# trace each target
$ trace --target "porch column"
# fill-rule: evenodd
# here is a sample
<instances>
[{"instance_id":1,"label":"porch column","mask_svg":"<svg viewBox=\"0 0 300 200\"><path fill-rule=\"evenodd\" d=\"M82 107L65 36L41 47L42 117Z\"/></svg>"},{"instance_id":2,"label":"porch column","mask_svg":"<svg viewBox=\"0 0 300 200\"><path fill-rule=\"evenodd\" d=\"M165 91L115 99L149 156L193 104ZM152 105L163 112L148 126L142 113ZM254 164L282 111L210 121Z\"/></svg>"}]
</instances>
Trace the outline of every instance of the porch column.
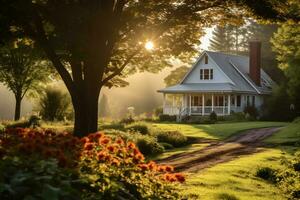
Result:
<instances>
[{"instance_id":1,"label":"porch column","mask_svg":"<svg viewBox=\"0 0 300 200\"><path fill-rule=\"evenodd\" d=\"M189 96L189 115L191 115L191 108L192 110L191 105L191 93Z\"/></svg>"},{"instance_id":2,"label":"porch column","mask_svg":"<svg viewBox=\"0 0 300 200\"><path fill-rule=\"evenodd\" d=\"M230 110L231 102L231 95L229 93L228 98L228 115L230 115L230 112L231 108Z\"/></svg>"},{"instance_id":3,"label":"porch column","mask_svg":"<svg viewBox=\"0 0 300 200\"><path fill-rule=\"evenodd\" d=\"M214 94L212 94L212 113L214 110Z\"/></svg>"},{"instance_id":4,"label":"porch column","mask_svg":"<svg viewBox=\"0 0 300 200\"><path fill-rule=\"evenodd\" d=\"M235 104L235 110L237 107L237 95L234 95L235 101L234 100Z\"/></svg>"},{"instance_id":5,"label":"porch column","mask_svg":"<svg viewBox=\"0 0 300 200\"><path fill-rule=\"evenodd\" d=\"M205 111L205 99L203 98L205 98L203 93L202 96L202 117L204 115Z\"/></svg>"},{"instance_id":6,"label":"porch column","mask_svg":"<svg viewBox=\"0 0 300 200\"><path fill-rule=\"evenodd\" d=\"M225 95L223 95L223 116L225 113Z\"/></svg>"}]
</instances>

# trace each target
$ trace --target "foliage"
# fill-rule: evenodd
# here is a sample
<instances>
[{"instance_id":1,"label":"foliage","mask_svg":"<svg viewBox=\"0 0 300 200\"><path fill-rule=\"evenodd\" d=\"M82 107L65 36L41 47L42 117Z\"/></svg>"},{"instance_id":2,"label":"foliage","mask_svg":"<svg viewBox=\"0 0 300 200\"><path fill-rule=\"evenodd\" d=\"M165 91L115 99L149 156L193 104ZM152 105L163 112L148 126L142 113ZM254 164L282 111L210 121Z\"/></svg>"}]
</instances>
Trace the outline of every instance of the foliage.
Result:
<instances>
[{"instance_id":1,"label":"foliage","mask_svg":"<svg viewBox=\"0 0 300 200\"><path fill-rule=\"evenodd\" d=\"M245 13L258 15L264 18L285 20L289 18L297 18L294 13L287 13L282 12L290 5L285 2L277 2L266 0L262 0L259 5L253 1L227 0L217 0L213 2L205 0L198 1L164 0L159 2L153 1L125 1L119 0L114 2L90 1L71 1L67 0L55 1L47 0L43 1L3 1L0 8L1 40L6 40L17 37L29 37L43 49L46 55L53 64L69 91L76 114L75 126L74 130L77 135L84 135L97 130L97 108L99 94L103 86L109 87L126 85L125 77L139 71L156 72L172 64L170 60L176 58L186 62L195 55L197 46L200 42L201 36L205 33L204 28L211 25L231 21L235 23L240 22ZM150 41L154 42L154 48L151 52L144 50L144 45Z\"/></svg>"},{"instance_id":2,"label":"foliage","mask_svg":"<svg viewBox=\"0 0 300 200\"><path fill-rule=\"evenodd\" d=\"M154 112L155 116L159 116L158 117L163 114L163 108L161 107L159 107L155 109Z\"/></svg>"},{"instance_id":3,"label":"foliage","mask_svg":"<svg viewBox=\"0 0 300 200\"><path fill-rule=\"evenodd\" d=\"M257 168L256 175L256 176L265 180L269 181L273 183L276 183L277 182L277 178L276 171L269 167L262 167L258 169Z\"/></svg>"},{"instance_id":4,"label":"foliage","mask_svg":"<svg viewBox=\"0 0 300 200\"><path fill-rule=\"evenodd\" d=\"M183 146L187 144L187 137L180 132L178 131L162 131L164 132L160 132L157 136L158 142L161 142L170 144L175 147L179 147Z\"/></svg>"},{"instance_id":5,"label":"foliage","mask_svg":"<svg viewBox=\"0 0 300 200\"><path fill-rule=\"evenodd\" d=\"M239 122L244 121L246 120L245 113L243 112L234 112L229 115L227 116L218 116L217 119L219 121L226 121Z\"/></svg>"},{"instance_id":6,"label":"foliage","mask_svg":"<svg viewBox=\"0 0 300 200\"><path fill-rule=\"evenodd\" d=\"M292 102L287 92L287 88L285 84L283 84L276 87L274 87L273 90L272 94L270 97L266 98L266 100L262 107L262 118L266 120L289 121L290 121L294 118L296 114L294 110L291 110L291 106Z\"/></svg>"},{"instance_id":7,"label":"foliage","mask_svg":"<svg viewBox=\"0 0 300 200\"><path fill-rule=\"evenodd\" d=\"M72 200L79 199L78 195L79 193L75 188L75 184L78 179L74 174L69 171L59 167L57 162L55 159L43 160L39 160L31 158L5 157L1 160L0 165L1 174L0 177L0 199L31 199L56 200L63 199Z\"/></svg>"},{"instance_id":8,"label":"foliage","mask_svg":"<svg viewBox=\"0 0 300 200\"><path fill-rule=\"evenodd\" d=\"M295 107L294 109L298 116L300 112L300 97L299 93L300 87L300 71L299 67L300 61L300 41L299 37L300 31L300 22L294 22L290 21L281 25L281 26L278 30L274 35L273 40L272 38L273 49L277 54L277 59L280 64L279 66L283 71L287 78L287 83L286 85L287 93ZM296 8L299 9L299 2Z\"/></svg>"},{"instance_id":9,"label":"foliage","mask_svg":"<svg viewBox=\"0 0 300 200\"><path fill-rule=\"evenodd\" d=\"M176 116L166 114L163 114L159 115L159 121L164 122L172 122L176 121Z\"/></svg>"},{"instance_id":10,"label":"foliage","mask_svg":"<svg viewBox=\"0 0 300 200\"><path fill-rule=\"evenodd\" d=\"M114 129L115 130L125 131L125 125L122 123L112 122L114 123L104 124L100 125L100 130Z\"/></svg>"},{"instance_id":11,"label":"foliage","mask_svg":"<svg viewBox=\"0 0 300 200\"><path fill-rule=\"evenodd\" d=\"M151 130L150 130L151 128L147 123L143 122L136 122L131 124L130 124L126 126L126 128L127 130L141 133L143 135L151 134Z\"/></svg>"},{"instance_id":12,"label":"foliage","mask_svg":"<svg viewBox=\"0 0 300 200\"><path fill-rule=\"evenodd\" d=\"M218 117L216 113L214 111L210 113L209 118L212 123L218 122L217 121Z\"/></svg>"},{"instance_id":13,"label":"foliage","mask_svg":"<svg viewBox=\"0 0 300 200\"><path fill-rule=\"evenodd\" d=\"M249 105L245 107L244 110L244 112L247 116L247 114L249 115L248 119L253 120L255 120L258 116L258 114L259 116L258 111L255 106L251 106Z\"/></svg>"},{"instance_id":14,"label":"foliage","mask_svg":"<svg viewBox=\"0 0 300 200\"><path fill-rule=\"evenodd\" d=\"M67 94L61 91L60 89L48 87L45 91L44 93L41 97L39 102L41 111L40 112L41 115L44 120L52 121L57 120L63 120L68 117L69 119L71 114L70 107L71 105L70 98Z\"/></svg>"},{"instance_id":15,"label":"foliage","mask_svg":"<svg viewBox=\"0 0 300 200\"><path fill-rule=\"evenodd\" d=\"M21 40L13 44L6 45L0 49L0 80L9 90L13 92L16 100L15 120L19 120L20 116L21 108L21 102L24 96L29 92L37 92L42 86L45 82L49 81L49 63L41 58L41 56L38 52L34 50L32 46L24 44L27 41Z\"/></svg>"},{"instance_id":16,"label":"foliage","mask_svg":"<svg viewBox=\"0 0 300 200\"><path fill-rule=\"evenodd\" d=\"M286 195L287 199L299 199L300 197L300 152L296 152L298 153L295 153L294 158L290 159L283 158L282 162L285 166L284 170L281 170L278 174L279 179L278 186Z\"/></svg>"},{"instance_id":17,"label":"foliage","mask_svg":"<svg viewBox=\"0 0 300 200\"><path fill-rule=\"evenodd\" d=\"M145 155L151 156L159 154L163 152L164 152L164 147L160 144L157 142L156 138L149 136L145 135L137 138L136 143L136 144L142 153Z\"/></svg>"},{"instance_id":18,"label":"foliage","mask_svg":"<svg viewBox=\"0 0 300 200\"><path fill-rule=\"evenodd\" d=\"M2 161L8 157L18 157L23 160L28 160L28 164L34 164L34 166L39 166L38 162L45 163L49 162L42 160L55 158L58 162L57 171L52 169L53 163L43 164L42 171L38 170L38 176L34 173L29 178L34 180L40 176L45 178L46 189L50 188L50 195L61 195L53 192L66 192L62 195L69 195L68 184L79 176L79 178L76 188L82 199L168 199L180 199L180 196L174 187L174 182L183 182L185 179L183 175L178 173L172 173L173 167L170 166L158 165L154 162L145 162L143 154L139 150L134 143L125 141L119 136L113 138L101 133L95 133L80 139L67 133L57 133L47 130L38 131L30 129L7 129L8 138L1 140L1 157ZM52 185L57 179L59 182L54 187L47 187L48 180ZM48 173L56 175L56 171L59 175L47 178ZM22 171L23 169L17 165L16 171ZM60 179L62 184L66 180L66 185L60 184ZM47 176L43 176L44 170ZM40 184L37 180L34 184ZM35 167L31 168L35 172ZM73 185L70 189L75 189ZM24 167L25 171L29 169ZM13 190L18 189L14 187Z\"/></svg>"},{"instance_id":19,"label":"foliage","mask_svg":"<svg viewBox=\"0 0 300 200\"><path fill-rule=\"evenodd\" d=\"M216 122L210 120L210 116L189 116L189 117L185 119L187 123L196 124L212 124Z\"/></svg>"},{"instance_id":20,"label":"foliage","mask_svg":"<svg viewBox=\"0 0 300 200\"><path fill-rule=\"evenodd\" d=\"M133 117L130 115L126 117L121 120L120 123L129 124L134 122L135 121Z\"/></svg>"},{"instance_id":21,"label":"foliage","mask_svg":"<svg viewBox=\"0 0 300 200\"><path fill-rule=\"evenodd\" d=\"M171 71L169 75L168 76L164 78L164 82L166 85L167 86L172 86L178 84L180 80L182 80L184 76L188 71L190 68L184 65L182 66L181 66Z\"/></svg>"},{"instance_id":22,"label":"foliage","mask_svg":"<svg viewBox=\"0 0 300 200\"><path fill-rule=\"evenodd\" d=\"M234 195L226 193L222 193L218 195L218 200L238 200L238 198Z\"/></svg>"}]
</instances>

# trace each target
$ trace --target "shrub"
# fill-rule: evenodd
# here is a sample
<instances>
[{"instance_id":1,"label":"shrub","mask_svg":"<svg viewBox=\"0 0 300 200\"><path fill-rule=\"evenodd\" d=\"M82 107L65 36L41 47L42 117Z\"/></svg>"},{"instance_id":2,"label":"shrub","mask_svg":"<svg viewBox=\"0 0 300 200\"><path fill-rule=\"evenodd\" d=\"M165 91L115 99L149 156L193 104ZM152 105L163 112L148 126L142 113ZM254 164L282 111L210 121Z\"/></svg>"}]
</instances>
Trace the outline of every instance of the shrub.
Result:
<instances>
[{"instance_id":1,"label":"shrub","mask_svg":"<svg viewBox=\"0 0 300 200\"><path fill-rule=\"evenodd\" d=\"M276 183L277 180L276 171L269 167L261 167L263 168L259 168L256 172L256 176L265 180L269 181L273 183Z\"/></svg>"},{"instance_id":2,"label":"shrub","mask_svg":"<svg viewBox=\"0 0 300 200\"><path fill-rule=\"evenodd\" d=\"M170 150L168 149L172 149L175 147L171 144L163 142L158 143L165 148L163 149Z\"/></svg>"},{"instance_id":3,"label":"shrub","mask_svg":"<svg viewBox=\"0 0 300 200\"><path fill-rule=\"evenodd\" d=\"M37 116L33 115L27 120L17 121L9 124L5 127L10 128L28 128L33 127L31 128L39 127L40 125L40 118Z\"/></svg>"},{"instance_id":4,"label":"shrub","mask_svg":"<svg viewBox=\"0 0 300 200\"><path fill-rule=\"evenodd\" d=\"M127 117L122 119L120 122L120 123L129 124L135 122L135 121L131 115Z\"/></svg>"},{"instance_id":5,"label":"shrub","mask_svg":"<svg viewBox=\"0 0 300 200\"><path fill-rule=\"evenodd\" d=\"M20 181L17 186L11 185L10 191L16 190L30 186L30 194L36 194L32 191L39 190L39 194L43 195L43 191L41 188L45 182L47 198L37 197L37 199L71 199L67 196L73 194L73 188L80 194L72 199L85 199L89 200L100 199L134 199L182 199L174 186L175 182L183 182L185 179L183 175L178 173L172 173L174 167L158 165L154 161L146 162L143 155L134 143L125 141L119 137L112 138L102 133L95 133L80 139L68 133L56 133L52 131L25 129L7 129L9 137L2 139L0 145L0 157L1 161L10 158L18 157L27 164L32 164L34 167L23 167L24 163L21 165L16 165L16 173L6 174L5 172L3 176L15 177L16 175L17 180L11 179L0 178L0 192L4 191L7 181L14 180L13 182ZM5 199L14 199L13 195L5 191ZM26 174L25 178L18 176L24 172L31 174ZM22 180L27 180L27 178L35 183L22 182ZM52 164L56 162L47 163L52 159L57 160L57 164ZM6 171L8 167L5 164L2 171ZM35 166L44 166L36 171ZM76 186L73 181L78 179ZM149 136L139 135L142 137L151 137ZM58 168L53 170L51 166ZM26 191L22 192L27 195ZM4 162L0 162L3 166Z\"/></svg>"},{"instance_id":6,"label":"shrub","mask_svg":"<svg viewBox=\"0 0 300 200\"><path fill-rule=\"evenodd\" d=\"M279 179L278 186L284 193L288 199L300 199L300 168L300 152L296 152L298 153L295 153L294 158L290 159L283 158L282 161L282 165L286 167L284 169L279 171L278 175Z\"/></svg>"},{"instance_id":7,"label":"shrub","mask_svg":"<svg viewBox=\"0 0 300 200\"><path fill-rule=\"evenodd\" d=\"M212 113L211 111L209 118L211 123L215 123L217 120L217 114L213 111Z\"/></svg>"},{"instance_id":8,"label":"shrub","mask_svg":"<svg viewBox=\"0 0 300 200\"><path fill-rule=\"evenodd\" d=\"M40 98L40 103L39 101L40 109L40 113L43 119L46 120L51 121L58 120L62 120L68 116L72 115L70 110L71 102L70 97L59 89L53 88L47 88L44 93ZM68 117L71 118L73 117Z\"/></svg>"},{"instance_id":9,"label":"shrub","mask_svg":"<svg viewBox=\"0 0 300 200\"><path fill-rule=\"evenodd\" d=\"M253 106L247 106L244 108L244 112L247 116L247 114L251 116L249 117L247 118L251 120L251 119L254 120L258 117L258 110Z\"/></svg>"},{"instance_id":10,"label":"shrub","mask_svg":"<svg viewBox=\"0 0 300 200\"><path fill-rule=\"evenodd\" d=\"M150 132L150 128L148 124L143 122L136 122L131 124L126 126L126 129L131 131L138 132L144 135L152 133Z\"/></svg>"},{"instance_id":11,"label":"shrub","mask_svg":"<svg viewBox=\"0 0 300 200\"><path fill-rule=\"evenodd\" d=\"M220 200L237 200L239 199L235 196L231 194L224 193L220 193L222 194L219 194L217 199Z\"/></svg>"},{"instance_id":12,"label":"shrub","mask_svg":"<svg viewBox=\"0 0 300 200\"><path fill-rule=\"evenodd\" d=\"M166 132L162 132L157 135L158 142L161 142L170 144L175 147L179 147L187 144L187 137L180 132L178 131L168 131Z\"/></svg>"},{"instance_id":13,"label":"shrub","mask_svg":"<svg viewBox=\"0 0 300 200\"><path fill-rule=\"evenodd\" d=\"M136 144L141 152L145 155L156 155L161 153L164 152L164 147L158 143L156 139L152 137L143 135L145 136L139 137L137 138Z\"/></svg>"},{"instance_id":14,"label":"shrub","mask_svg":"<svg viewBox=\"0 0 300 200\"><path fill-rule=\"evenodd\" d=\"M210 124L212 123L209 117L210 116L191 116L187 121L187 123L196 124Z\"/></svg>"},{"instance_id":15,"label":"shrub","mask_svg":"<svg viewBox=\"0 0 300 200\"><path fill-rule=\"evenodd\" d=\"M100 130L112 129L117 130L125 131L125 125L121 123L117 123L113 122L115 123L101 125L100 128Z\"/></svg>"},{"instance_id":16,"label":"shrub","mask_svg":"<svg viewBox=\"0 0 300 200\"><path fill-rule=\"evenodd\" d=\"M163 108L161 107L159 107L155 109L154 112L155 116L158 116L163 115Z\"/></svg>"},{"instance_id":17,"label":"shrub","mask_svg":"<svg viewBox=\"0 0 300 200\"><path fill-rule=\"evenodd\" d=\"M164 122L175 122L176 120L176 116L164 114L160 114L162 115L159 115L159 121Z\"/></svg>"}]
</instances>

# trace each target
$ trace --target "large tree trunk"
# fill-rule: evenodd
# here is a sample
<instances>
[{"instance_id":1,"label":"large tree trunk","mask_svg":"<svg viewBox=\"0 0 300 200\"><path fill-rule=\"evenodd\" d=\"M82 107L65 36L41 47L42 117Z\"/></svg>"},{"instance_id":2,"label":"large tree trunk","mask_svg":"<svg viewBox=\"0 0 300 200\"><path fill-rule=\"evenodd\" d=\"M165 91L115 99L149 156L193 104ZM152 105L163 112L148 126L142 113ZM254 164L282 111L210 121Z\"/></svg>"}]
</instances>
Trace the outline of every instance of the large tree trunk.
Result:
<instances>
[{"instance_id":1,"label":"large tree trunk","mask_svg":"<svg viewBox=\"0 0 300 200\"><path fill-rule=\"evenodd\" d=\"M75 115L74 131L74 135L81 137L87 135L87 134L96 132L98 128L98 102L100 90L100 88L96 86L92 86L85 90L77 91L77 94L72 99Z\"/></svg>"},{"instance_id":2,"label":"large tree trunk","mask_svg":"<svg viewBox=\"0 0 300 200\"><path fill-rule=\"evenodd\" d=\"M15 97L16 104L15 105L15 113L14 120L16 121L20 119L21 109L21 102L22 100L21 95L16 94Z\"/></svg>"}]
</instances>

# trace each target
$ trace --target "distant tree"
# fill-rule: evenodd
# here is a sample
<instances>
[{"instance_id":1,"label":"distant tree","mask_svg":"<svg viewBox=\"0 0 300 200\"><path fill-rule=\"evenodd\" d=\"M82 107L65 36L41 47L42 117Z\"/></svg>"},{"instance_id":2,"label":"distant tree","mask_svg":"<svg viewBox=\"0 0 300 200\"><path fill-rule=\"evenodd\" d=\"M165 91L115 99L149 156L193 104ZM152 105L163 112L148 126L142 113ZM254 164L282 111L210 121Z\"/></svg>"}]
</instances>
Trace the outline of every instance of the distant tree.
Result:
<instances>
[{"instance_id":1,"label":"distant tree","mask_svg":"<svg viewBox=\"0 0 300 200\"><path fill-rule=\"evenodd\" d=\"M110 111L109 102L107 96L104 94L103 93L101 100L100 98L99 109L99 116L102 117L109 117L110 115Z\"/></svg>"},{"instance_id":2,"label":"distant tree","mask_svg":"<svg viewBox=\"0 0 300 200\"><path fill-rule=\"evenodd\" d=\"M40 114L44 120L51 121L59 120L63 120L69 116L70 114L70 110L71 102L70 98L68 94L63 92L61 89L50 87L48 87L43 93L40 98L39 104L40 108Z\"/></svg>"},{"instance_id":3,"label":"distant tree","mask_svg":"<svg viewBox=\"0 0 300 200\"><path fill-rule=\"evenodd\" d=\"M284 73L287 78L286 90L293 103L295 106L295 111L299 116L300 112L300 65L300 23L290 22L281 25L277 32L272 39L273 48L277 55L277 59L280 63L279 67Z\"/></svg>"},{"instance_id":4,"label":"distant tree","mask_svg":"<svg viewBox=\"0 0 300 200\"><path fill-rule=\"evenodd\" d=\"M170 58L190 59L195 53L195 44L199 43L200 36L204 33L203 28L214 23L227 22L231 19L240 20L240 15L246 12L258 15L264 18L284 20L295 16L291 15L286 16L283 12L288 5L285 1L262 0L258 3L254 0L200 0L196 1L184 0L137 1L119 0L100 0L78 1L62 0L58 1L48 0L1 0L0 15L1 39L17 35L27 36L33 39L37 44L43 48L47 56L52 63L64 82L71 96L75 114L75 123L74 132L78 135L84 135L97 131L98 111L98 104L99 94L103 86L113 86L115 80L138 71L147 71L156 72L169 65ZM155 51L148 52L143 50L145 43L150 40L154 42Z\"/></svg>"},{"instance_id":5,"label":"distant tree","mask_svg":"<svg viewBox=\"0 0 300 200\"><path fill-rule=\"evenodd\" d=\"M6 45L0 49L0 80L8 89L14 93L15 99L15 114L14 119L19 121L21 110L21 102L24 97L28 92L32 92L38 90L43 84L49 80L49 63L46 61L41 59L40 54L37 53L29 43L31 41L21 41ZM29 44L23 44L27 42Z\"/></svg>"},{"instance_id":6,"label":"distant tree","mask_svg":"<svg viewBox=\"0 0 300 200\"><path fill-rule=\"evenodd\" d=\"M214 50L212 51L217 51L221 52L228 53L232 52L234 45L234 40L232 26L228 25L224 25L226 26L218 26L214 28L211 39L210 40L210 44L209 49Z\"/></svg>"},{"instance_id":7,"label":"distant tree","mask_svg":"<svg viewBox=\"0 0 300 200\"><path fill-rule=\"evenodd\" d=\"M184 65L179 67L174 70L172 70L168 76L164 78L164 83L165 81L166 86L170 86L175 85L179 83L182 78L183 80L184 75L187 73L190 68Z\"/></svg>"}]
</instances>

